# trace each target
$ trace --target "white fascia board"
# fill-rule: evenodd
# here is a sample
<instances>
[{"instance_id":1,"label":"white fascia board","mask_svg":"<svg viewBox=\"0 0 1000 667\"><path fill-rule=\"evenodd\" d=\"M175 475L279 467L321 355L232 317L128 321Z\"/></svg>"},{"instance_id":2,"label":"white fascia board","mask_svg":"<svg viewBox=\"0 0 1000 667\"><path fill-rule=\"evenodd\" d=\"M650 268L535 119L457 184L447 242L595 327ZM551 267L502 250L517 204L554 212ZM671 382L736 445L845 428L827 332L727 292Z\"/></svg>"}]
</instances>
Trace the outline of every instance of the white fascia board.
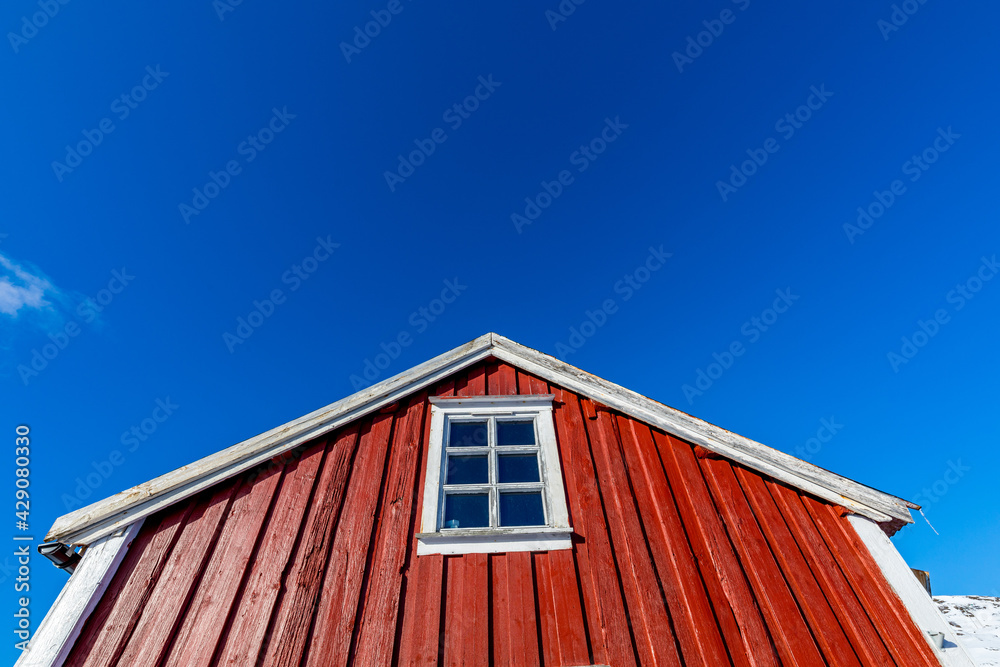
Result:
<instances>
[{"instance_id":1,"label":"white fascia board","mask_svg":"<svg viewBox=\"0 0 1000 667\"><path fill-rule=\"evenodd\" d=\"M917 579L899 552L878 525L865 518L857 516L848 516L849 521L869 551L893 589L902 601L916 624L945 667L975 667L975 663L966 652L953 628L945 619L931 597ZM931 633L944 634L944 646L939 648L931 638Z\"/></svg>"},{"instance_id":2,"label":"white fascia board","mask_svg":"<svg viewBox=\"0 0 1000 667\"><path fill-rule=\"evenodd\" d=\"M77 566L29 642L29 649L20 656L14 667L57 667L63 664L78 637L89 615L93 612L123 559L132 541L138 534L143 522L141 519L111 535L100 539L87 548Z\"/></svg>"},{"instance_id":3,"label":"white fascia board","mask_svg":"<svg viewBox=\"0 0 1000 667\"><path fill-rule=\"evenodd\" d=\"M565 363L495 334L493 356L538 376L665 431L816 496L882 523L898 519L910 524L913 520L909 511L911 503L823 469L757 442L703 421Z\"/></svg>"},{"instance_id":4,"label":"white fascia board","mask_svg":"<svg viewBox=\"0 0 1000 667\"><path fill-rule=\"evenodd\" d=\"M491 334L486 334L466 344L328 406L106 499L79 509L56 520L46 537L46 541L57 541L67 544L88 544L117 530L124 525L151 514L275 457L285 452L397 401L489 356L491 348Z\"/></svg>"}]
</instances>

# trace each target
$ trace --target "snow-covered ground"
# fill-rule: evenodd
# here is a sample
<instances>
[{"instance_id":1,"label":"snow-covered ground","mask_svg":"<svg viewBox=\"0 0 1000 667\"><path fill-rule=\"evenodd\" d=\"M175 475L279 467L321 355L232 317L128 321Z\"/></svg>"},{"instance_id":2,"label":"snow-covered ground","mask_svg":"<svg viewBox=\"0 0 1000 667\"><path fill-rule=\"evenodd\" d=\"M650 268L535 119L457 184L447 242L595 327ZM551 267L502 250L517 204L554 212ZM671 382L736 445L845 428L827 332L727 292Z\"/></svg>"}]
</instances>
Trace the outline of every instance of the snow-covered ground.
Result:
<instances>
[{"instance_id":1,"label":"snow-covered ground","mask_svg":"<svg viewBox=\"0 0 1000 667\"><path fill-rule=\"evenodd\" d=\"M968 596L937 596L933 598L946 619L956 630L965 649L980 667L1000 667L1000 597Z\"/></svg>"}]
</instances>

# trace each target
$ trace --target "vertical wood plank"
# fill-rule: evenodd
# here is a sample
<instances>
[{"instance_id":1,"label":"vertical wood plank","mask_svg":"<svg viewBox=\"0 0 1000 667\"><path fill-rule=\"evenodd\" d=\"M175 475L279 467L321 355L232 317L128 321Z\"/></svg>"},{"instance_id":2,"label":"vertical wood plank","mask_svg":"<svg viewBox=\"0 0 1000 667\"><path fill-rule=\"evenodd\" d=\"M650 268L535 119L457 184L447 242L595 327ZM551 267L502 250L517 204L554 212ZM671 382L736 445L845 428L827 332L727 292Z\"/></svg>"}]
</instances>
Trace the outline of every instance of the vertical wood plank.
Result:
<instances>
[{"instance_id":1,"label":"vertical wood plank","mask_svg":"<svg viewBox=\"0 0 1000 667\"><path fill-rule=\"evenodd\" d=\"M138 538L134 541L97 607L88 620L65 664L74 667L104 667L116 664L149 598L179 534L193 507L192 502L185 502L168 510L158 523L151 519L147 521Z\"/></svg>"},{"instance_id":2,"label":"vertical wood plank","mask_svg":"<svg viewBox=\"0 0 1000 667\"><path fill-rule=\"evenodd\" d=\"M797 492L769 479L766 484L798 545L809 562L814 565L814 571L825 594L863 664L867 666L888 667L895 665L880 637L833 556L801 503Z\"/></svg>"},{"instance_id":3,"label":"vertical wood plank","mask_svg":"<svg viewBox=\"0 0 1000 667\"><path fill-rule=\"evenodd\" d=\"M629 629L604 517L604 511L597 488L597 478L579 402L574 394L553 386L553 393L560 404L555 411L556 428L561 452L570 452L571 467L564 472L574 531L579 537L574 546L590 633L592 661L596 663L611 664L617 667L637 664Z\"/></svg>"},{"instance_id":4,"label":"vertical wood plank","mask_svg":"<svg viewBox=\"0 0 1000 667\"><path fill-rule=\"evenodd\" d=\"M466 380L464 384L456 389L456 395L463 396L482 396L487 395L486 384L486 368L485 364L478 364L469 368Z\"/></svg>"},{"instance_id":5,"label":"vertical wood plank","mask_svg":"<svg viewBox=\"0 0 1000 667\"><path fill-rule=\"evenodd\" d=\"M832 664L854 667L860 667L860 662L820 586L787 527L783 518L760 476L741 467L734 467L737 479L771 549L812 631L814 637L825 658Z\"/></svg>"},{"instance_id":6,"label":"vertical wood plank","mask_svg":"<svg viewBox=\"0 0 1000 667\"><path fill-rule=\"evenodd\" d=\"M464 569L461 605L466 609L462 618L463 656L462 664L468 667L487 667L490 663L489 641L490 635L489 621L490 617L490 581L487 554L475 553L461 556Z\"/></svg>"},{"instance_id":7,"label":"vertical wood plank","mask_svg":"<svg viewBox=\"0 0 1000 667\"><path fill-rule=\"evenodd\" d=\"M284 585L283 577L304 518L326 447L326 441L318 441L308 447L300 458L288 464L274 506L244 588L234 606L235 610L230 627L222 639L218 656L213 664L238 666L254 664L261 650L280 589Z\"/></svg>"},{"instance_id":8,"label":"vertical wood plank","mask_svg":"<svg viewBox=\"0 0 1000 667\"><path fill-rule=\"evenodd\" d=\"M559 648L558 621L556 616L554 595L551 583L551 575L549 571L549 562L546 553L533 553L532 558L534 562L535 581L535 593L538 603L538 623L544 665L553 665L564 664L560 661Z\"/></svg>"},{"instance_id":9,"label":"vertical wood plank","mask_svg":"<svg viewBox=\"0 0 1000 667\"><path fill-rule=\"evenodd\" d=\"M499 362L494 358L490 358L485 362L486 388L486 393L489 395L494 395L498 394L499 382Z\"/></svg>"},{"instance_id":10,"label":"vertical wood plank","mask_svg":"<svg viewBox=\"0 0 1000 667\"><path fill-rule=\"evenodd\" d=\"M241 481L236 478L213 489L209 498L204 494L195 497L195 505L184 526L147 602L118 663L122 665L157 665L164 656L176 629L188 607L190 597L214 543L214 536Z\"/></svg>"},{"instance_id":11,"label":"vertical wood plank","mask_svg":"<svg viewBox=\"0 0 1000 667\"><path fill-rule=\"evenodd\" d=\"M263 665L290 667L298 665L304 652L317 603L319 599L327 553L333 540L334 529L343 501L352 462L358 441L358 427L355 425L335 435L327 446L327 452L305 524L302 538L284 583L284 591L264 642Z\"/></svg>"},{"instance_id":12,"label":"vertical wood plank","mask_svg":"<svg viewBox=\"0 0 1000 667\"><path fill-rule=\"evenodd\" d=\"M507 553L502 553L490 554L490 561L493 613L493 622L490 628L493 646L493 665L513 665L511 634L509 628L511 613L508 594Z\"/></svg>"},{"instance_id":13,"label":"vertical wood plank","mask_svg":"<svg viewBox=\"0 0 1000 667\"><path fill-rule=\"evenodd\" d=\"M776 666L779 662L763 619L712 499L690 445L676 440L659 431L653 431L654 441L658 448L667 477L671 482L679 512L698 563L732 659L738 665L746 664Z\"/></svg>"},{"instance_id":14,"label":"vertical wood plank","mask_svg":"<svg viewBox=\"0 0 1000 667\"><path fill-rule=\"evenodd\" d=\"M642 664L674 665L679 667L681 663L670 618L665 607L644 535L623 466L620 442L614 428L614 416L606 410L599 410L596 420L586 422L597 469L599 486L613 543L613 557L617 561L633 634Z\"/></svg>"},{"instance_id":15,"label":"vertical wood plank","mask_svg":"<svg viewBox=\"0 0 1000 667\"><path fill-rule=\"evenodd\" d=\"M508 594L511 616L508 620L513 659L512 664L528 667L539 665L538 625L535 605L536 585L533 571L531 554L527 552L513 552L507 554L508 574Z\"/></svg>"},{"instance_id":16,"label":"vertical wood plank","mask_svg":"<svg viewBox=\"0 0 1000 667\"><path fill-rule=\"evenodd\" d=\"M517 373L515 368L505 363L500 363L497 368L496 377L496 389L491 384L490 391L491 395L517 395Z\"/></svg>"},{"instance_id":17,"label":"vertical wood plank","mask_svg":"<svg viewBox=\"0 0 1000 667\"><path fill-rule=\"evenodd\" d=\"M362 599L362 608L357 629L357 649L353 664L362 667L390 664L393 655L402 582L402 574L412 520L414 486L417 470L427 393L421 392L412 397L394 429L391 458L383 495L373 558L369 568L369 584Z\"/></svg>"},{"instance_id":18,"label":"vertical wood plank","mask_svg":"<svg viewBox=\"0 0 1000 667\"><path fill-rule=\"evenodd\" d=\"M245 482L237 493L226 517L214 551L207 563L184 620L175 636L165 663L166 667L193 667L210 663L231 610L244 574L254 553L261 529L283 475L283 468L267 469L251 482Z\"/></svg>"},{"instance_id":19,"label":"vertical wood plank","mask_svg":"<svg viewBox=\"0 0 1000 667\"><path fill-rule=\"evenodd\" d=\"M399 665L438 665L442 629L440 625L441 608L443 600L443 574L444 564L443 555L437 554L416 557L416 540L413 534L415 530L411 525L410 534L410 559L406 573L406 587L400 635ZM424 427L421 439L423 450L417 481L417 501L414 525L418 522L422 512L423 500L423 482L426 478L427 454L429 442L430 420L428 415L424 420ZM437 396L453 396L455 383L453 378L440 386L431 393Z\"/></svg>"},{"instance_id":20,"label":"vertical wood plank","mask_svg":"<svg viewBox=\"0 0 1000 667\"><path fill-rule=\"evenodd\" d=\"M447 556L445 560L444 568L446 593L444 602L445 608L444 634L442 664L448 667L459 667L464 664L464 627L463 623L464 581L465 567L461 556Z\"/></svg>"},{"instance_id":21,"label":"vertical wood plank","mask_svg":"<svg viewBox=\"0 0 1000 667\"><path fill-rule=\"evenodd\" d=\"M675 504L670 484L661 465L649 426L620 414L617 418L628 473L660 581L662 585L683 657L688 664L727 665L729 658L708 597Z\"/></svg>"},{"instance_id":22,"label":"vertical wood plank","mask_svg":"<svg viewBox=\"0 0 1000 667\"><path fill-rule=\"evenodd\" d=\"M547 553L551 589L553 596L553 607L555 612L560 664L586 664L590 661L587 637L587 632L584 619L576 570L576 564L573 552L568 550L561 550Z\"/></svg>"},{"instance_id":23,"label":"vertical wood plank","mask_svg":"<svg viewBox=\"0 0 1000 667\"><path fill-rule=\"evenodd\" d=\"M353 468L343 506L336 529L325 573L323 586L305 659L307 667L328 667L347 664L358 607L358 601L364 578L376 509L387 458L393 414L378 414L373 416L369 426L363 427Z\"/></svg>"},{"instance_id":24,"label":"vertical wood plank","mask_svg":"<svg viewBox=\"0 0 1000 667\"><path fill-rule=\"evenodd\" d=\"M770 629L783 663L790 665L823 665L824 661L807 625L789 589L736 479L731 465L727 460L706 458L700 460L703 473L716 500L716 504L728 528L731 541L744 564L746 572L758 602Z\"/></svg>"}]
</instances>

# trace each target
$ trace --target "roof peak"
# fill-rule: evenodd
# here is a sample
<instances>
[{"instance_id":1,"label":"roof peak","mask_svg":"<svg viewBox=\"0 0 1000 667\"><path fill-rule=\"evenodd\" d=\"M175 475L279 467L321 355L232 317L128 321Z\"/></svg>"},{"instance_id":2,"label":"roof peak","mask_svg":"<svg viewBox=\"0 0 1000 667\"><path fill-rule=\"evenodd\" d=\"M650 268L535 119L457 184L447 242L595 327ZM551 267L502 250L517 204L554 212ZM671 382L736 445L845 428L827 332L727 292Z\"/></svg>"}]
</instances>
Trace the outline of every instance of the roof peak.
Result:
<instances>
[{"instance_id":1,"label":"roof peak","mask_svg":"<svg viewBox=\"0 0 1000 667\"><path fill-rule=\"evenodd\" d=\"M401 399L477 362L493 357L640 420L673 435L816 496L884 524L893 532L905 523L913 522L908 509L918 506L833 473L662 404L533 349L523 346L495 332L488 332L467 343L315 411L149 481L56 519L46 538L68 544L87 544L298 446Z\"/></svg>"}]
</instances>

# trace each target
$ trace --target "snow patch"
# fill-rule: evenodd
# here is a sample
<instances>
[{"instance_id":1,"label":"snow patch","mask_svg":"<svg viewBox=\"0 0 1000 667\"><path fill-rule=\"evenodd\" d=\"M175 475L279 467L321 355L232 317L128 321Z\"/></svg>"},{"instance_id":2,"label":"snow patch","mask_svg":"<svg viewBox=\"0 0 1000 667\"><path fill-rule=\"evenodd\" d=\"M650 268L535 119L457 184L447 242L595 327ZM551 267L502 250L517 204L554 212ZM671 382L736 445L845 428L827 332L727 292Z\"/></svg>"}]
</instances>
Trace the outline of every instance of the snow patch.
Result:
<instances>
[{"instance_id":1,"label":"snow patch","mask_svg":"<svg viewBox=\"0 0 1000 667\"><path fill-rule=\"evenodd\" d=\"M952 626L970 657L981 667L1000 667L1000 598L969 595L967 596L937 596L933 598L948 623Z\"/></svg>"}]
</instances>

